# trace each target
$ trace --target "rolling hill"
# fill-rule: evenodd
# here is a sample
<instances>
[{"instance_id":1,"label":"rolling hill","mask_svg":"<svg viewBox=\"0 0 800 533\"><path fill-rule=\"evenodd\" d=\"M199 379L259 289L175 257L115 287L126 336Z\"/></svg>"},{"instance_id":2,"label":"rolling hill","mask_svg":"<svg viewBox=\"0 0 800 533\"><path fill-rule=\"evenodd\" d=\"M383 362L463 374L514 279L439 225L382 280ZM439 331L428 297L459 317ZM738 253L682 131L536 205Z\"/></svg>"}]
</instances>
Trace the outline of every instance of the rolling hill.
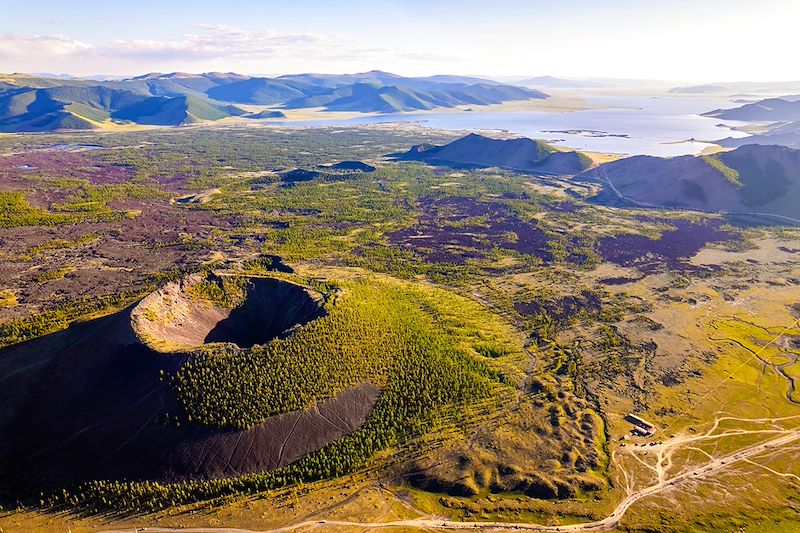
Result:
<instances>
[{"instance_id":1,"label":"rolling hill","mask_svg":"<svg viewBox=\"0 0 800 533\"><path fill-rule=\"evenodd\" d=\"M780 98L771 98L730 109L718 109L704 114L704 116L734 120L749 121L800 121L800 101L791 101Z\"/></svg>"},{"instance_id":2,"label":"rolling hill","mask_svg":"<svg viewBox=\"0 0 800 533\"><path fill-rule=\"evenodd\" d=\"M371 106L368 101L385 93L388 101L408 95L427 104L414 104L408 109L428 109L427 105L448 107L463 104L479 105L500 103L504 101L533 98L547 98L541 91L503 84L480 78L447 75L409 78L381 71L370 71L356 74L306 74L286 75L275 78L252 77L231 73L214 73L196 74L176 73L168 74L154 73L111 83L118 87L145 93L152 96L201 95L222 102L259 105L287 104L288 108L316 107L323 106L351 111L386 107L381 103ZM351 98L356 93L352 101L338 102L341 98Z\"/></svg>"},{"instance_id":3,"label":"rolling hill","mask_svg":"<svg viewBox=\"0 0 800 533\"><path fill-rule=\"evenodd\" d=\"M542 92L511 86L443 84L438 90L425 90L399 85L382 86L364 83L360 83L334 90L329 93L313 97L293 100L286 104L286 108L297 108L321 106L330 111L347 111L387 113L433 109L437 107L454 107L460 105L487 105L501 103L505 101L547 97Z\"/></svg>"},{"instance_id":4,"label":"rolling hill","mask_svg":"<svg viewBox=\"0 0 800 533\"><path fill-rule=\"evenodd\" d=\"M674 94L706 94L723 93L730 90L728 87L721 85L708 84L706 85L684 86L680 87L674 87L667 92Z\"/></svg>"},{"instance_id":5,"label":"rolling hill","mask_svg":"<svg viewBox=\"0 0 800 533\"><path fill-rule=\"evenodd\" d=\"M103 87L60 86L48 88L25 88L9 89L0 93L0 131L8 132L21 131L50 131L58 129L88 129L95 127L93 123L109 119L110 110L132 104L142 98L131 92Z\"/></svg>"},{"instance_id":6,"label":"rolling hill","mask_svg":"<svg viewBox=\"0 0 800 533\"><path fill-rule=\"evenodd\" d=\"M118 110L111 114L111 118L130 121L141 124L178 126L197 122L203 120L219 120L228 116L237 116L246 115L245 111L231 105L218 105L206 99L182 95L175 97L163 97L157 96L144 99Z\"/></svg>"},{"instance_id":7,"label":"rolling hill","mask_svg":"<svg viewBox=\"0 0 800 533\"><path fill-rule=\"evenodd\" d=\"M458 84L473 85L477 84L500 85L504 84L493 80L470 76L444 75L437 75L422 77L405 77L378 70L373 70L368 72L353 74L334 75L328 74L299 74L279 76L278 80L292 81L330 88L336 88L359 83L366 83L380 85L399 85L421 89L428 89L440 84Z\"/></svg>"},{"instance_id":8,"label":"rolling hill","mask_svg":"<svg viewBox=\"0 0 800 533\"><path fill-rule=\"evenodd\" d=\"M439 146L423 144L412 147L409 151L393 155L398 160L416 160L437 163L491 167L502 167L530 171L536 171L557 174L574 174L584 171L590 167L592 163L588 157L578 152L570 151L562 151L541 141L523 138L505 140L493 139L473 133L448 144Z\"/></svg>"},{"instance_id":9,"label":"rolling hill","mask_svg":"<svg viewBox=\"0 0 800 533\"><path fill-rule=\"evenodd\" d=\"M347 111L389 113L408 111L429 110L438 107L454 107L460 105L491 105L513 100L521 100L547 97L544 93L535 90L505 85L479 84L475 85L411 81L407 84L404 79L403 84L383 85L376 83L361 82L332 89L324 93L294 99L287 102L284 107L291 109L295 108L322 107L330 111Z\"/></svg>"},{"instance_id":10,"label":"rolling hill","mask_svg":"<svg viewBox=\"0 0 800 533\"><path fill-rule=\"evenodd\" d=\"M461 105L488 105L513 100L548 97L542 92L471 77L453 76L433 76L421 78L408 78L380 71L342 75L302 74L269 78L217 72L199 74L183 73L150 73L126 79L102 80L74 78L49 78L25 74L0 75L0 132L48 131L95 128L112 119L151 125L179 125L201 121L213 121L247 113L234 104L277 106L289 108L323 107L330 111L378 112L383 113L423 110ZM249 114L250 118L281 118L271 110L263 117L255 110Z\"/></svg>"},{"instance_id":11,"label":"rolling hill","mask_svg":"<svg viewBox=\"0 0 800 533\"><path fill-rule=\"evenodd\" d=\"M774 125L762 133L752 135L742 138L736 138L730 137L715 141L716 144L728 148L735 148L749 144L772 145L786 146L792 148L800 148L800 121L783 123Z\"/></svg>"},{"instance_id":12,"label":"rolling hill","mask_svg":"<svg viewBox=\"0 0 800 533\"><path fill-rule=\"evenodd\" d=\"M668 91L675 94L711 94L713 93L735 95L733 94L762 94L765 96L783 93L785 94L794 93L800 90L800 81L767 82L714 82L706 84L673 87Z\"/></svg>"},{"instance_id":13,"label":"rolling hill","mask_svg":"<svg viewBox=\"0 0 800 533\"><path fill-rule=\"evenodd\" d=\"M297 82L330 89L337 88L358 83L371 83L381 85L387 85L395 83L404 77L379 70L373 70L364 73L348 74L326 74L316 73L294 74L279 76L276 80L287 82Z\"/></svg>"},{"instance_id":14,"label":"rolling hill","mask_svg":"<svg viewBox=\"0 0 800 533\"><path fill-rule=\"evenodd\" d=\"M412 89L393 86L382 86L365 83L358 83L334 90L327 94L292 100L286 104L286 108L300 108L321 106L330 111L349 111L386 113L419 110L428 110L445 104L445 100L437 99L432 95L419 92Z\"/></svg>"},{"instance_id":15,"label":"rolling hill","mask_svg":"<svg viewBox=\"0 0 800 533\"><path fill-rule=\"evenodd\" d=\"M604 164L584 174L607 181L620 195L631 201L648 206L695 209L704 211L738 213L763 213L799 219L798 207L800 203L800 151L781 146L747 145L731 151L708 156L686 156L667 158L636 156Z\"/></svg>"},{"instance_id":16,"label":"rolling hill","mask_svg":"<svg viewBox=\"0 0 800 533\"><path fill-rule=\"evenodd\" d=\"M208 96L216 100L239 103L267 105L272 105L285 102L290 99L303 97L313 94L318 94L324 90L306 83L291 81L285 81L263 78L250 78L214 87L207 91Z\"/></svg>"},{"instance_id":17,"label":"rolling hill","mask_svg":"<svg viewBox=\"0 0 800 533\"><path fill-rule=\"evenodd\" d=\"M248 114L246 115L241 115L246 118L257 119L265 119L286 118L286 114L281 111L277 110L265 110L255 113Z\"/></svg>"}]
</instances>

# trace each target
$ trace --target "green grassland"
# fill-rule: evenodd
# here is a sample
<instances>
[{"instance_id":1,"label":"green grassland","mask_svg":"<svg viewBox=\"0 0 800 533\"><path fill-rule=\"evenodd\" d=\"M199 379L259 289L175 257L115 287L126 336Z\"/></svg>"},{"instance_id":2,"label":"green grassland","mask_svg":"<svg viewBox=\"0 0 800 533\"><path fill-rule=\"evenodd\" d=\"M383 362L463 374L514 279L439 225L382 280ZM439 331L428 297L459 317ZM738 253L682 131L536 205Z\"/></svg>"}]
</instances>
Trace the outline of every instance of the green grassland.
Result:
<instances>
[{"instance_id":1,"label":"green grassland","mask_svg":"<svg viewBox=\"0 0 800 533\"><path fill-rule=\"evenodd\" d=\"M270 416L303 408L316 401L363 382L374 382L386 385L381 401L400 402L407 395L423 403L406 407L410 414L404 416L402 407L386 407L385 417L390 412L400 419L418 417L436 406L460 399L466 400L487 395L488 388L479 375L501 382L505 379L494 367L495 359L479 355L470 345L481 347L488 341L495 343L505 355L522 351L492 331L501 327L494 315L479 312L473 302L456 299L433 288L424 290L409 284L399 285L395 282L377 283L368 279L344 284L326 316L307 325L287 339L279 339L249 352L221 353L212 350L198 355L180 370L174 381L189 419L206 424L247 428ZM388 438L395 430L389 422L388 427L375 433L372 439L384 434ZM447 309L457 309L455 316L447 316ZM411 390L419 384L423 390Z\"/></svg>"},{"instance_id":2,"label":"green grassland","mask_svg":"<svg viewBox=\"0 0 800 533\"><path fill-rule=\"evenodd\" d=\"M631 429L621 418L633 410L658 424L659 438L707 431L717 417L770 418L798 415L797 394L789 386L800 377L797 345L772 343L775 336L800 337L787 308L799 302L797 261L789 251L772 262L722 262L716 270L663 266L648 274L604 260L599 243L610 236L643 235L654 241L673 230L675 220L706 220L695 213L611 209L588 202L591 186L495 169L455 170L381 159L421 141L419 131L376 127L339 130L217 127L204 129L0 137L0 154L32 153L53 144L98 145L105 149L80 152L72 168L39 167L0 192L0 232L43 232L28 245L16 238L0 257L11 281L0 288L0 348L60 330L73 322L124 308L165 282L191 272L225 270L226 284L195 284L190 295L231 309L241 301L236 274L282 277L313 286L327 296L326 315L294 330L293 335L247 350L212 344L196 350L168 380L181 408L165 422L231 429L251 428L271 416L305 408L361 383L378 384L382 393L365 423L354 433L279 470L228 479L172 483L101 480L46 494L0 520L7 531L16 519L30 527L61 529L66 515L75 531L91 530L112 514L115 526L158 522L166 526L248 525L254 529L285 525L298 516L345 518L432 515L468 520L518 520L557 524L604 518L624 495L624 468L643 483L653 473L630 456L620 460L621 440ZM629 511L620 531L730 531L793 531L778 521L796 519L793 478L761 474L737 485L736 475L749 476L760 467L746 463L724 479L747 494L738 517L712 480L638 502ZM740 238L712 248L722 256L746 248L755 253L769 239L800 249L798 232L784 228L723 227ZM715 455L758 443L758 435L742 434L676 452L674 462L687 468ZM357 159L378 167L370 173L324 171L309 181L287 182L283 171ZM763 463L778 471L798 474L789 452ZM763 429L771 424L723 420L719 430ZM138 244L123 239L146 224L153 225ZM295 273L276 273L271 255L279 256ZM117 184L103 179L109 166L127 177ZM202 203L173 201L215 189ZM429 132L424 141L443 144L451 134ZM428 471L431 477L411 484L409 471ZM535 229L543 247L522 247ZM680 516L670 517L677 500L684 506Z\"/></svg>"},{"instance_id":3,"label":"green grassland","mask_svg":"<svg viewBox=\"0 0 800 533\"><path fill-rule=\"evenodd\" d=\"M299 409L363 381L381 385L382 393L367 421L357 432L282 469L268 473L214 481L171 484L99 482L79 487L50 501L55 505L66 503L89 509L151 509L245 492L254 492L347 474L364 465L378 451L403 444L411 438L452 424L454 414L493 394L501 395L516 368L514 356L522 351L521 339L504 321L480 308L476 303L436 288L422 288L409 283L362 274L341 283L328 315L301 328L294 336L246 351L210 347L199 350L171 380L185 410L175 419L214 426L248 428L273 415ZM474 348L489 343L504 355L486 358Z\"/></svg>"},{"instance_id":4,"label":"green grassland","mask_svg":"<svg viewBox=\"0 0 800 533\"><path fill-rule=\"evenodd\" d=\"M107 222L121 219L131 215L127 213L122 213L104 209L102 205L94 202L79 202L54 206L49 210L31 207L26 200L24 192L1 192L0 197L0 228L11 228L21 226L52 226L71 223Z\"/></svg>"}]
</instances>

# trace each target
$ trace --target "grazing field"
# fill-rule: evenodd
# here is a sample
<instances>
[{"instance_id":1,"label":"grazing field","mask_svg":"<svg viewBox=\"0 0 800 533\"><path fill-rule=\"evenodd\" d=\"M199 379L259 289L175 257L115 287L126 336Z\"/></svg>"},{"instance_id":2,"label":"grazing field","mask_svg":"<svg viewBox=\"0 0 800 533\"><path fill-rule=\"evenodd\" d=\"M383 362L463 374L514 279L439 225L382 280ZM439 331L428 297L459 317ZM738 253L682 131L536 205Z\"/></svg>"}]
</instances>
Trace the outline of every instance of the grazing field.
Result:
<instances>
[{"instance_id":1,"label":"grazing field","mask_svg":"<svg viewBox=\"0 0 800 533\"><path fill-rule=\"evenodd\" d=\"M663 531L791 531L782 525L800 520L796 455L800 432L800 230L791 226L746 226L717 214L609 206L598 182L494 168L461 168L386 158L421 143L446 144L456 135L408 126L291 129L222 124L204 129L0 136L0 435L0 531L116 531L147 526L266 529L359 531L386 522L399 529L473 528L473 522L490 522L493 529ZM625 417L634 412L653 425L653 437L634 435Z\"/></svg>"}]
</instances>

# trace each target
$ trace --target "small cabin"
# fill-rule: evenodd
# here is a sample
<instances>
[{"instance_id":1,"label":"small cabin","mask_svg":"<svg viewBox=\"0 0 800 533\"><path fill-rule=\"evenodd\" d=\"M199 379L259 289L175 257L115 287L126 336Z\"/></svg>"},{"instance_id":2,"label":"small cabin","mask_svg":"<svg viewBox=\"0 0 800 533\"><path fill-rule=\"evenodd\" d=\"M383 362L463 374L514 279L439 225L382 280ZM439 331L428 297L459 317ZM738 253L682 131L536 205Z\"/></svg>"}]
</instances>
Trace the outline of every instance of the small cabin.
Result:
<instances>
[{"instance_id":1,"label":"small cabin","mask_svg":"<svg viewBox=\"0 0 800 533\"><path fill-rule=\"evenodd\" d=\"M624 419L634 426L633 433L639 436L648 437L652 437L656 433L656 429L654 425L639 417L631 413L626 415Z\"/></svg>"}]
</instances>

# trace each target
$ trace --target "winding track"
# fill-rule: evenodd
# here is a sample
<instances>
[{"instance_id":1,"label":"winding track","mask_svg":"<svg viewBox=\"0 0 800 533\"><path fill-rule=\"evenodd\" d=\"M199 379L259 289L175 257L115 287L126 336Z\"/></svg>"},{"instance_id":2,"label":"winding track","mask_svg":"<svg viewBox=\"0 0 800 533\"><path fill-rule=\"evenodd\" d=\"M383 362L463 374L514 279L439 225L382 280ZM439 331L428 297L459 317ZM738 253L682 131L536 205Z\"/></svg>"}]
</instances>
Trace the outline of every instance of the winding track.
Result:
<instances>
[{"instance_id":1,"label":"winding track","mask_svg":"<svg viewBox=\"0 0 800 533\"><path fill-rule=\"evenodd\" d=\"M710 429L702 435L692 436L680 435L659 443L652 449L656 454L656 462L652 466L633 455L656 474L657 482L647 487L632 492L628 486L629 493L607 517L597 521L575 524L552 526L530 523L504 522L465 522L429 517L382 522L365 522L326 520L307 520L272 530L257 530L229 528L140 528L104 531L100 533L288 533L303 528L317 528L329 526L377 529L391 527L399 527L427 529L474 530L514 530L540 532L578 532L607 531L616 527L630 507L641 499L664 492L685 481L705 479L722 471L731 465L740 462L754 463L750 458L800 440L800 428L780 429L774 424L800 417L796 415L779 418L756 418L752 419L729 416L722 416L718 413ZM701 449L691 446L695 442L749 434L776 434L780 436L745 448L724 456L715 458ZM665 474L672 465L671 458L674 451L681 449L700 451L709 457L709 462L669 478ZM753 423L772 423L772 429L736 429L716 433L722 422L728 420ZM798 477L793 474L784 474L767 468L770 472L779 476ZM800 323L799 319L771 342L776 341L790 328ZM627 473L622 469L627 484Z\"/></svg>"},{"instance_id":2,"label":"winding track","mask_svg":"<svg viewBox=\"0 0 800 533\"><path fill-rule=\"evenodd\" d=\"M653 208L665 210L675 210L675 209L660 205L646 203L635 200L626 196L616 188L604 171L601 175L594 175L602 182L608 185L612 192L621 199L631 203L639 207ZM785 222L789 222L793 224L800 224L800 219L797 219L779 214L758 212L736 212L714 211L714 213L730 216L758 216L760 217L775 218ZM677 210L698 211L695 209L687 208Z\"/></svg>"},{"instance_id":3,"label":"winding track","mask_svg":"<svg viewBox=\"0 0 800 533\"><path fill-rule=\"evenodd\" d=\"M725 456L716 458L705 464L672 477L660 479L657 483L631 493L619 503L609 516L597 521L569 525L551 526L529 523L503 522L467 522L429 518L419 518L386 522L364 522L325 520L310 520L271 530L257 530L230 528L141 528L110 530L100 533L289 533L301 528L338 527L382 528L391 527L409 527L425 529L476 530L496 530L500 529L541 532L576 532L607 531L617 526L629 508L641 499L663 492L682 482L702 479L718 473L735 463L745 461L766 451L800 440L800 429L784 430L781 436L746 448ZM674 447L689 439L680 439L666 445Z\"/></svg>"},{"instance_id":4,"label":"winding track","mask_svg":"<svg viewBox=\"0 0 800 533\"><path fill-rule=\"evenodd\" d=\"M749 459L770 450L779 448L800 440L800 428L752 430L733 430L715 433L722 421L729 420L757 423L775 422L799 418L800 414L781 418L763 418L751 419L717 415L711 428L701 436L677 436L658 444L654 450L657 454L657 460L653 466L643 463L657 474L657 482L645 488L630 492L614 509L608 516L600 520L576 524L549 526L532 523L504 522L476 522L458 521L429 517L382 522L364 522L329 520L307 520L286 526L269 530L258 530L235 528L142 528L107 530L99 533L290 533L301 528L348 527L375 529L398 527L428 529L471 530L511 530L541 532L586 532L611 530L618 525L629 508L641 499L664 492L685 481L704 479L719 473L731 465L740 462L755 463ZM694 442L740 435L778 433L778 437L745 448L724 456L715 458L699 448L687 446L686 449L701 451L710 458L709 462L668 478L665 471L672 466L671 457L673 451ZM798 477L793 474L784 474L765 467L769 471L777 476ZM799 317L790 328L800 323ZM784 330L773 342L783 336Z\"/></svg>"}]
</instances>

